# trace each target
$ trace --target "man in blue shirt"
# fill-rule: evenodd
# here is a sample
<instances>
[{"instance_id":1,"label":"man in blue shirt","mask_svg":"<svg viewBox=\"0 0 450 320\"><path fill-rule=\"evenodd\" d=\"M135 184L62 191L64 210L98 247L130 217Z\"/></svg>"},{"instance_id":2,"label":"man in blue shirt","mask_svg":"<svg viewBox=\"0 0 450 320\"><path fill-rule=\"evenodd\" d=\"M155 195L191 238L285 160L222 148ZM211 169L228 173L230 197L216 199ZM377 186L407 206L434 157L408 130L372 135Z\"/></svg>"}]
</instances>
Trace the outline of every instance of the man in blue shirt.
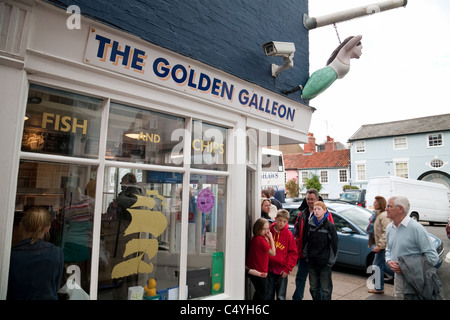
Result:
<instances>
[{"instance_id":1,"label":"man in blue shirt","mask_svg":"<svg viewBox=\"0 0 450 320\"><path fill-rule=\"evenodd\" d=\"M388 226L386 230L387 245L385 258L388 265L395 273L394 288L394 295L396 298L403 299L403 280L402 271L398 263L398 257L413 255L420 255L424 254L429 262L434 266L439 262L439 257L428 236L426 229L416 221L408 216L410 205L409 201L406 197L398 196L394 196L389 199L386 207L387 215L392 221Z\"/></svg>"}]
</instances>

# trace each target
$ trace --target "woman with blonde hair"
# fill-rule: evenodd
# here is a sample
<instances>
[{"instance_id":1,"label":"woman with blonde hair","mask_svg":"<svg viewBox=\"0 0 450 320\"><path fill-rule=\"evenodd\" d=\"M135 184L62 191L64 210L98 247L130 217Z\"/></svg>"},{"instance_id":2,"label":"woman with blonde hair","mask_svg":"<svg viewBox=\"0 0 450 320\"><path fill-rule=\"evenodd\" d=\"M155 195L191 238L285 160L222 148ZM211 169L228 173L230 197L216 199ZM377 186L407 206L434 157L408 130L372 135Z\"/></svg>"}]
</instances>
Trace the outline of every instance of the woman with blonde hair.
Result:
<instances>
[{"instance_id":1,"label":"woman with blonde hair","mask_svg":"<svg viewBox=\"0 0 450 320\"><path fill-rule=\"evenodd\" d=\"M51 225L51 217L49 213L45 208L39 207L33 207L25 211L19 227L24 239L16 245L12 247L11 253L9 277L7 299L14 300L58 300L57 292L60 286L64 265L64 261L62 249L44 240L49 233Z\"/></svg>"}]
</instances>

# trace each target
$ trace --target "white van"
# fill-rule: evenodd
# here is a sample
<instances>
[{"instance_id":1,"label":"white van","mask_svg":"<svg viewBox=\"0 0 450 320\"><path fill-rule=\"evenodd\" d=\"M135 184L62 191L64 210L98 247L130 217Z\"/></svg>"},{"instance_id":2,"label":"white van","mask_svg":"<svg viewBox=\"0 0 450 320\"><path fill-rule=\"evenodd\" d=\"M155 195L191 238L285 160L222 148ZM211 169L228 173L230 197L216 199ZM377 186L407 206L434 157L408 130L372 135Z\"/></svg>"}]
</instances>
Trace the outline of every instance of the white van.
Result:
<instances>
[{"instance_id":1,"label":"white van","mask_svg":"<svg viewBox=\"0 0 450 320\"><path fill-rule=\"evenodd\" d=\"M385 197L386 201L392 196L403 196L407 197L410 203L410 216L418 221L427 221L432 225L435 223L446 223L450 215L450 207L449 198L450 192L448 188L442 184L438 183L415 180L392 176L385 176L383 177L377 177L369 179L366 196L367 204L368 209L373 209L373 204L375 196L379 195Z\"/></svg>"}]
</instances>

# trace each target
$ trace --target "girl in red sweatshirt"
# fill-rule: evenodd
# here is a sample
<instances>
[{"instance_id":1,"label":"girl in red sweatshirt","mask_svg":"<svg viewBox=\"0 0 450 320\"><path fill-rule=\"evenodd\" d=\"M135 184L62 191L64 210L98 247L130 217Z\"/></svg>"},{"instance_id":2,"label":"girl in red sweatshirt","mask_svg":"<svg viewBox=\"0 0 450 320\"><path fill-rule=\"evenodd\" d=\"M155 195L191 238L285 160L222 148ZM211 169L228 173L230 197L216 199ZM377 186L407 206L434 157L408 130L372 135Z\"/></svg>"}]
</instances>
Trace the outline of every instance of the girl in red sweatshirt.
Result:
<instances>
[{"instance_id":1,"label":"girl in red sweatshirt","mask_svg":"<svg viewBox=\"0 0 450 320\"><path fill-rule=\"evenodd\" d=\"M268 294L267 277L269 262L269 255L271 256L275 255L275 246L269 226L269 222L263 218L259 218L253 226L253 237L250 243L246 267L251 270L255 270L259 272L259 276L253 272L248 274L255 288L255 292L252 300L268 300L269 298Z\"/></svg>"}]
</instances>

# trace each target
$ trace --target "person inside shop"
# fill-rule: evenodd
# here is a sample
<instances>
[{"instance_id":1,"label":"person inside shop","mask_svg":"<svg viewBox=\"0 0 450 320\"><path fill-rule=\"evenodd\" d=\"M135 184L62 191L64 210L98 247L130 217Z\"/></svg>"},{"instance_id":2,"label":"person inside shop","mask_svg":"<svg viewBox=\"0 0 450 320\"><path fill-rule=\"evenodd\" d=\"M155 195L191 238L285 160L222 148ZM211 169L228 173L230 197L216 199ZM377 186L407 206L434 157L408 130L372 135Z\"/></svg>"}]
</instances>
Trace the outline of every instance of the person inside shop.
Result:
<instances>
[{"instance_id":1,"label":"person inside shop","mask_svg":"<svg viewBox=\"0 0 450 320\"><path fill-rule=\"evenodd\" d=\"M49 237L49 233L51 225L51 216L47 209L40 207L32 207L25 211L19 226L23 241L12 247L11 254L8 287L7 300L57 300L64 267L64 258L62 249L43 239Z\"/></svg>"},{"instance_id":2,"label":"person inside shop","mask_svg":"<svg viewBox=\"0 0 450 320\"><path fill-rule=\"evenodd\" d=\"M132 217L128 209L137 202L137 196L143 194L142 190L137 184L137 178L133 173L129 172L123 176L120 183L121 187L121 191L118 195L116 199L111 202L108 209L109 212L113 212L113 220L117 220L117 233L114 248L113 257L122 261L126 259L124 256L126 243L135 238L139 237L139 233L135 233L125 236L124 232L131 222ZM120 289L114 291L114 299L126 299L128 292L128 288L137 285L137 279L134 274L120 279L114 279L115 284Z\"/></svg>"},{"instance_id":3,"label":"person inside shop","mask_svg":"<svg viewBox=\"0 0 450 320\"><path fill-rule=\"evenodd\" d=\"M64 221L62 239L62 246L64 254L64 260L67 266L74 264L80 267L81 273L81 283L79 284L86 292L88 289L88 281L89 275L91 238L94 207L94 199L88 196L82 194L80 187L76 186L69 186L65 189L64 202Z\"/></svg>"},{"instance_id":4,"label":"person inside shop","mask_svg":"<svg viewBox=\"0 0 450 320\"><path fill-rule=\"evenodd\" d=\"M116 198L111 204L115 209L117 219L124 220L130 222L131 220L131 215L127 209L131 207L137 200L137 196L142 194L141 188L137 185L137 181L136 176L132 173L126 173L122 178L120 183L121 187L121 191Z\"/></svg>"}]
</instances>

